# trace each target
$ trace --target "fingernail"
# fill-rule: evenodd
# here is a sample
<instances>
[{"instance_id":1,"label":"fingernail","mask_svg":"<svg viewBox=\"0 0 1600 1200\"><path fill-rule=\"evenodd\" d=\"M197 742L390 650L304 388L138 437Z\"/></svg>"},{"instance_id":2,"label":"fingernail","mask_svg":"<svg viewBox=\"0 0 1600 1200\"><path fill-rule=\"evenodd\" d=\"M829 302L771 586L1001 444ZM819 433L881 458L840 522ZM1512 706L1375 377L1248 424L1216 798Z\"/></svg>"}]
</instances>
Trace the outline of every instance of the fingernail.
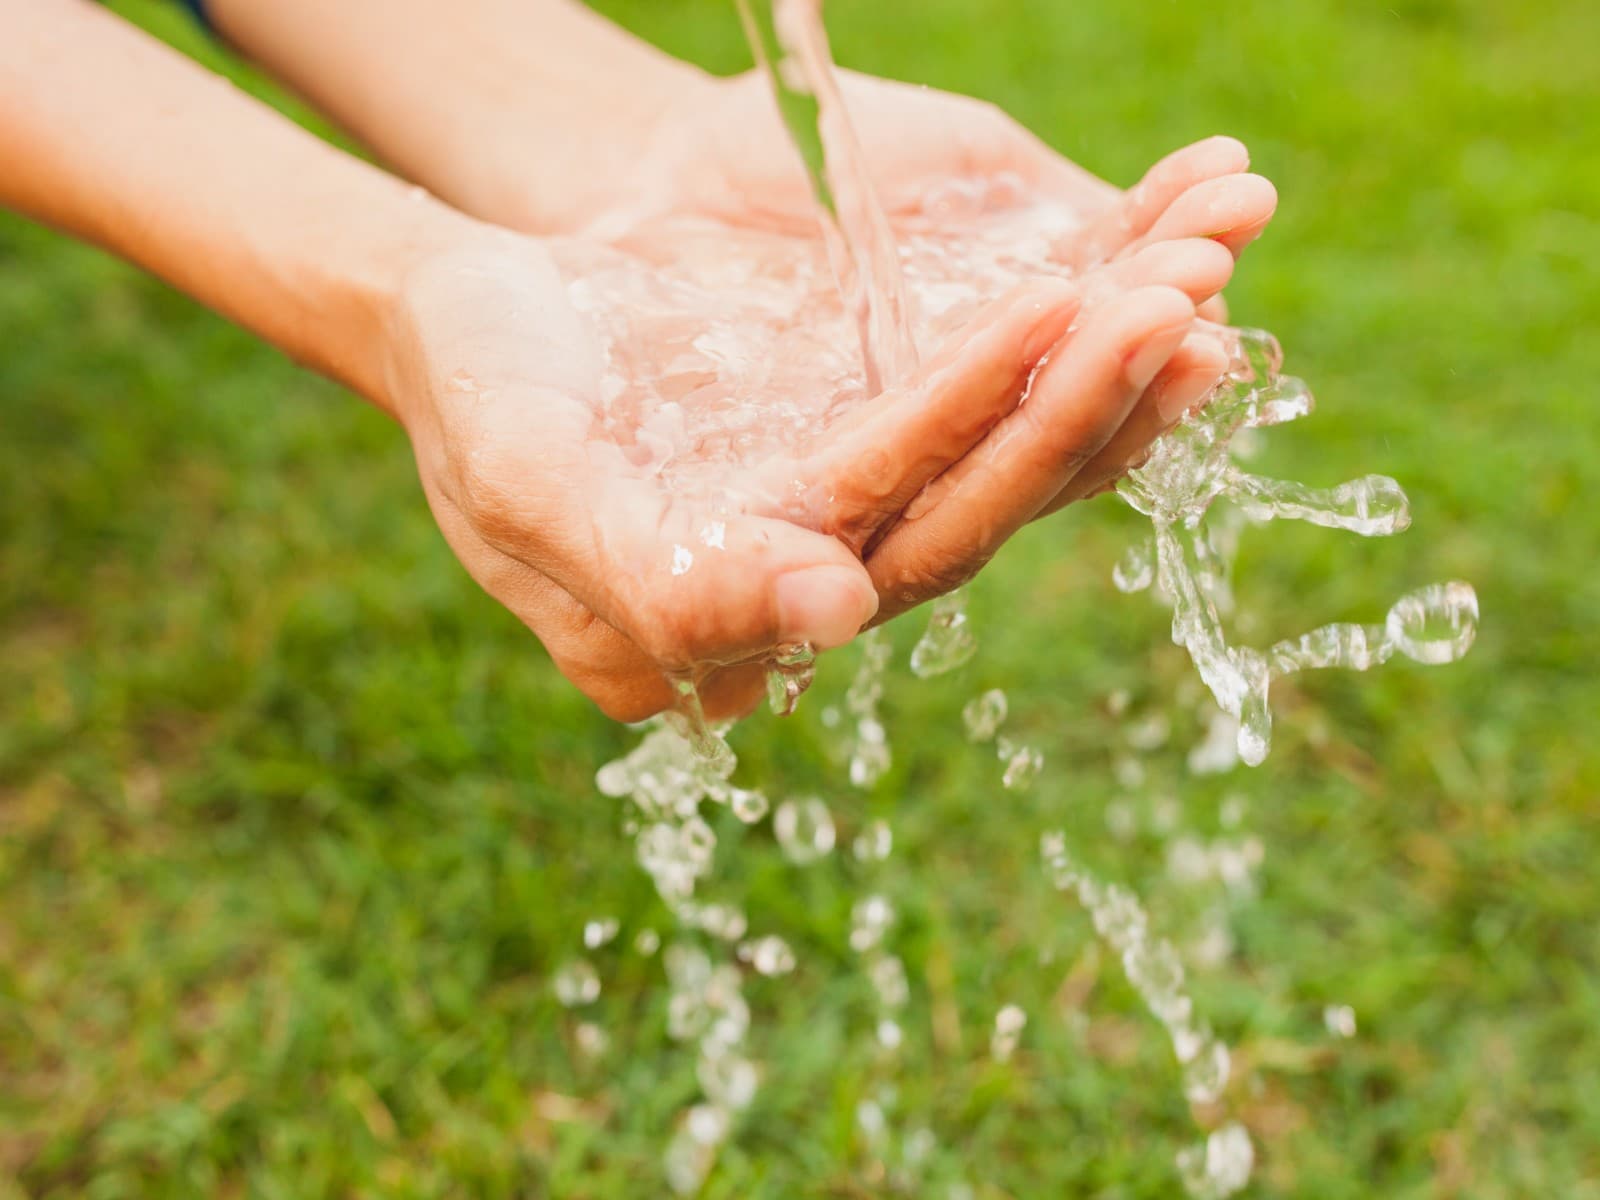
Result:
<instances>
[{"instance_id":1,"label":"fingernail","mask_svg":"<svg viewBox=\"0 0 1600 1200\"><path fill-rule=\"evenodd\" d=\"M819 650L840 646L850 641L876 612L879 600L871 585L860 573L836 566L816 566L791 572L778 577L775 588L780 638L786 642L808 641Z\"/></svg>"},{"instance_id":2,"label":"fingernail","mask_svg":"<svg viewBox=\"0 0 1600 1200\"><path fill-rule=\"evenodd\" d=\"M1198 404L1212 389L1218 381L1221 372L1199 368L1185 372L1162 389L1156 400L1157 412L1164 426L1169 426L1180 420Z\"/></svg>"},{"instance_id":3,"label":"fingernail","mask_svg":"<svg viewBox=\"0 0 1600 1200\"><path fill-rule=\"evenodd\" d=\"M1151 334L1128 355L1124 364L1124 375L1129 383L1140 388L1146 387L1175 352L1192 325L1192 318L1181 323Z\"/></svg>"},{"instance_id":4,"label":"fingernail","mask_svg":"<svg viewBox=\"0 0 1600 1200\"><path fill-rule=\"evenodd\" d=\"M1224 135L1215 135L1202 141L1208 164L1212 164L1219 168L1238 170L1247 169L1250 161L1248 148L1236 138Z\"/></svg>"},{"instance_id":5,"label":"fingernail","mask_svg":"<svg viewBox=\"0 0 1600 1200\"><path fill-rule=\"evenodd\" d=\"M1225 230L1212 236L1218 240L1225 240L1228 249L1237 256L1240 252L1260 238L1268 227L1263 224L1242 234L1232 230Z\"/></svg>"},{"instance_id":6,"label":"fingernail","mask_svg":"<svg viewBox=\"0 0 1600 1200\"><path fill-rule=\"evenodd\" d=\"M1155 398L1155 409L1164 426L1171 427L1190 413L1216 386L1227 369L1227 356L1217 342L1207 334L1191 333L1182 343L1181 350L1192 365L1168 381Z\"/></svg>"}]
</instances>

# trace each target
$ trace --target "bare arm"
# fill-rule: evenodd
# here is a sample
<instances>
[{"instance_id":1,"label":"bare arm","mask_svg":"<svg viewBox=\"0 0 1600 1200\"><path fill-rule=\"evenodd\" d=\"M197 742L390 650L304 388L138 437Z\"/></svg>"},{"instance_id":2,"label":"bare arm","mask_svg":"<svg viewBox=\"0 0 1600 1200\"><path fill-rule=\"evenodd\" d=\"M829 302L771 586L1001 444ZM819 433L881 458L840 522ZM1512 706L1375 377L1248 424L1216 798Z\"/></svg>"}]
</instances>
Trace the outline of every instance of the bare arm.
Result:
<instances>
[{"instance_id":1,"label":"bare arm","mask_svg":"<svg viewBox=\"0 0 1600 1200\"><path fill-rule=\"evenodd\" d=\"M211 0L207 11L226 40L309 99L401 172L469 213L533 233L570 228L607 197L617 178L627 173L667 112L711 83L710 77L633 37L575 0L474 0L449 6L436 0Z\"/></svg>"},{"instance_id":2,"label":"bare arm","mask_svg":"<svg viewBox=\"0 0 1600 1200\"><path fill-rule=\"evenodd\" d=\"M474 233L475 224L386 175L328 146L119 19L82 0L0 0L0 206L11 207L128 258L272 342L300 361L390 408L379 350L387 306L411 263Z\"/></svg>"}]
</instances>

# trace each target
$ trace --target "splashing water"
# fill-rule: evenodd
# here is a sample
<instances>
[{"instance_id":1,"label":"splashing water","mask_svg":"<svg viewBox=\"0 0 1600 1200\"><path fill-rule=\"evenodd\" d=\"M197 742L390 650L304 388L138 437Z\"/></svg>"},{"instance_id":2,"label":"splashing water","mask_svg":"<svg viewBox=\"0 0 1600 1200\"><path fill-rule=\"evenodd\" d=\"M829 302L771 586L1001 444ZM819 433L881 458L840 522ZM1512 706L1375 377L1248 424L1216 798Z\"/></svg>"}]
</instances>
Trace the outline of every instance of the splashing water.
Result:
<instances>
[{"instance_id":1,"label":"splashing water","mask_svg":"<svg viewBox=\"0 0 1600 1200\"><path fill-rule=\"evenodd\" d=\"M875 198L829 57L818 0L737 1L741 19L801 159L817 206L818 237L802 238L689 223L673 229L673 257L641 256L628 243L556 242L553 252L599 339L607 370L600 421L636 461L677 491L738 505L725 484L733 470L811 445L837 418L915 370L919 348L960 327L983 302L1038 274L1070 274L1049 249L1077 220L1008 177L934 185L898 241ZM1152 527L1116 564L1112 579L1123 592L1150 591L1172 609L1172 640L1187 650L1216 707L1189 761L1197 773L1262 762L1271 744L1270 681L1300 670L1334 666L1365 670L1398 654L1424 664L1454 661L1471 647L1479 612L1468 584L1440 583L1400 597L1380 625L1331 624L1260 650L1230 644L1221 623L1232 607L1231 563L1241 522L1293 519L1370 536L1391 536L1410 524L1406 496L1393 480L1373 475L1324 490L1249 474L1237 463L1254 431L1308 415L1313 399L1303 382L1281 374L1282 352L1269 333L1209 326L1231 354L1226 374L1204 406L1163 439L1116 490ZM635 856L678 926L665 947L669 1034L694 1049L700 1097L681 1113L663 1161L668 1184L681 1194L698 1191L759 1086L760 1071L745 1049L751 1018L743 976L783 977L799 967L795 950L778 934L753 930L738 906L701 900L718 848L709 810L725 805L745 827L766 822L787 861L804 868L832 857L840 833L822 797L792 797L773 807L765 793L735 785L726 731L705 721L691 680L682 679L679 710L649 725L637 747L596 775L602 793L628 801ZM1084 908L1147 1009L1168 1033L1189 1102L1205 1108L1223 1103L1232 1068L1230 1050L1195 1012L1176 947L1155 934L1139 897L1082 869L1058 832L1040 842L1049 878ZM870 887L853 906L847 944L871 986L881 1091L858 1106L858 1131L881 1164L891 1141L892 1079L911 982L892 944L898 913L886 895ZM861 660L840 715L849 782L859 789L877 785L893 765L881 710L892 647L880 629L859 638ZM1177 1155L1176 1170L1190 1196L1221 1200L1247 1185L1255 1150L1243 1125L1228 1121ZM1041 750L1001 731L1009 716L1005 693L993 688L966 705L962 719L969 741L994 747L1002 788L1027 789L1045 768ZM962 593L938 599L908 665L922 679L959 670L978 652ZM768 705L781 716L793 712L816 672L812 647L781 646L769 662ZM1174 877L1250 883L1232 848L1177 842L1168 859ZM595 1002L601 990L594 964L579 958L555 977L558 1000L575 1009ZM996 1009L989 1051L999 1061L1014 1055L1029 1018L1018 1004ZM891 856L894 830L880 818L849 842L854 862L873 869ZM911 1180L934 1136L922 1127L903 1137L900 1164ZM593 951L616 939L616 922L597 917L584 928L583 945ZM1128 735L1136 752L1167 739L1155 726ZM603 1032L586 1021L580 1044L603 1048ZM693 570L693 550L679 546L670 569ZM639 361L634 346L668 346L661 360ZM635 949L654 955L662 938L642 930ZM716 521L699 535L706 547L721 542Z\"/></svg>"},{"instance_id":2,"label":"splashing water","mask_svg":"<svg viewBox=\"0 0 1600 1200\"><path fill-rule=\"evenodd\" d=\"M1397 534L1410 526L1409 502L1399 484L1386 476L1367 476L1324 491L1249 474L1238 467L1231 452L1242 433L1307 416L1314 402L1303 381L1279 374L1283 355L1274 337L1260 330L1229 330L1233 351L1226 375L1203 409L1155 444L1149 461L1119 484L1118 495L1151 520L1152 534L1130 548L1114 569L1113 582L1124 592L1142 591L1153 584L1172 611L1172 640L1188 651L1201 678L1223 712L1238 723L1235 735L1238 758L1252 766L1264 760L1270 746L1271 716L1267 693L1272 679L1301 670L1336 667L1367 671L1398 652L1421 663L1447 663L1465 655L1475 636L1479 608L1474 590L1461 581L1432 585L1401 597L1391 608L1383 626L1329 624L1260 651L1228 644L1219 617L1231 605L1226 556L1204 518L1217 499L1230 500L1252 520L1296 519L1369 537Z\"/></svg>"}]
</instances>

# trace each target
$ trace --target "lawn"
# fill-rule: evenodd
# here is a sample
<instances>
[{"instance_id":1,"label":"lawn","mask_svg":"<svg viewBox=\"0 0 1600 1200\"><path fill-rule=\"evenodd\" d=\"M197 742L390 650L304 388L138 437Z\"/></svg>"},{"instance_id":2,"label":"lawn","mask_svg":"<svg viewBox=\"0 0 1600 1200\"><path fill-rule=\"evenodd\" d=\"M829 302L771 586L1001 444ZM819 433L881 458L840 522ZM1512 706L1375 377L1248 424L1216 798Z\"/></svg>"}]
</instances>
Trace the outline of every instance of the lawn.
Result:
<instances>
[{"instance_id":1,"label":"lawn","mask_svg":"<svg viewBox=\"0 0 1600 1200\"><path fill-rule=\"evenodd\" d=\"M1599 280L1599 9L1589 0L1165 4L899 1L833 5L834 48L848 66L992 97L1074 159L1121 183L1164 150L1215 131L1240 135L1283 195L1280 215L1229 291L1236 319L1273 328L1322 401L1315 417L1270 435L1259 470L1324 483L1376 470L1409 487L1415 525L1389 542L1287 526L1248 532L1240 561L1241 616L1257 643L1331 619L1375 620L1399 592L1441 578L1474 582L1483 631L1465 663L1300 678L1276 694L1277 744L1264 767L1197 779L1186 773L1188 671L1153 604L1114 591L1109 567L1139 524L1107 497L1030 530L972 589L983 654L958 675L922 684L897 665L885 706L896 766L866 793L845 783L820 714L849 680L852 652L824 660L818 692L791 721L760 717L734 735L744 781L828 798L847 836L869 817L894 815L896 854L870 870L845 855L803 871L785 864L762 825L727 856L719 887L798 949L795 974L749 984L765 1084L704 1192L709 1197L868 1197L888 1189L855 1112L887 1079L868 1043L870 992L846 944L850 905L868 886L894 897L912 989L895 1122L935 1135L921 1196L963 1179L982 1197L1172 1197L1175 1150L1197 1137L1168 1047L1074 901L1050 889L1036 859L1039 832L1060 827L1098 872L1147 894L1156 926L1181 941L1220 918L1232 947L1194 980L1197 1005L1235 1048L1235 1080L1221 1109L1252 1129L1260 1162L1251 1197L1600 1198L1600 632ZM0 1198L658 1196L663 1135L695 1092L691 1057L667 1037L661 966L625 948L664 917L593 771L633 742L558 678L533 638L467 581L430 523L403 438L389 422L130 268L0 215ZM721 0L611 0L600 7L675 52L725 71L745 65L731 5ZM597 955L607 1052L587 1057L549 982L591 916L617 917L624 936ZM1031 793L1002 791L994 758L958 738L960 705L994 685L1011 696L1010 731L1044 750L1047 770ZM1166 862L1176 837L1239 837L1239 823L1264 849L1253 896L1174 882ZM1129 755L1108 698L1121 690L1137 714L1169 713L1172 739L1142 754L1143 783L1118 782L1112 764ZM994 1010L1014 1000L1032 1014L1018 1053L1002 1065L986 1053ZM162 5L125 3L122 10L219 63L225 61ZM1323 1028L1324 1005L1352 1006L1357 1036L1340 1041Z\"/></svg>"}]
</instances>

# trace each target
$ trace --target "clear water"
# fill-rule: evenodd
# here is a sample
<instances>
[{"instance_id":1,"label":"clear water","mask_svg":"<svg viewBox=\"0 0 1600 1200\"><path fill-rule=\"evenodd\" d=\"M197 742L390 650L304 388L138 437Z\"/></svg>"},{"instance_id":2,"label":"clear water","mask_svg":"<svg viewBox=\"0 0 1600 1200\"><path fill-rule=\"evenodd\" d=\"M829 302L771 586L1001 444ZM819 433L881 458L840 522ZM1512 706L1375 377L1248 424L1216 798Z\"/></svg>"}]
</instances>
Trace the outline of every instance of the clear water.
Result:
<instances>
[{"instance_id":1,"label":"clear water","mask_svg":"<svg viewBox=\"0 0 1600 1200\"><path fill-rule=\"evenodd\" d=\"M678 491L734 508L760 498L748 491L760 465L824 439L835 420L914 370L922 347L955 330L985 301L1038 274L1069 274L1049 249L1075 219L1007 178L930 187L922 209L891 229L874 197L831 65L817 0L738 0L741 18L808 175L819 218L815 235L736 229L687 217L599 242L558 242L554 251L603 351L606 383L597 420L605 435ZM1151 522L1112 570L1119 590L1149 592L1172 611L1172 640L1186 649L1210 698L1203 737L1187 754L1191 772L1210 775L1262 761L1271 746L1270 682L1294 671L1336 666L1364 671L1398 654L1426 664L1454 661L1471 646L1479 612L1470 585L1439 583L1399 598L1380 623L1327 625L1260 650L1230 642L1224 622L1233 607L1232 555L1243 523L1294 519L1369 536L1391 536L1410 524L1406 496L1395 481L1374 475L1326 489L1259 477L1240 464L1253 431L1307 416L1313 401L1304 383L1282 373L1278 343L1263 331L1215 328L1232 355L1227 373L1203 409L1158 443L1146 464L1119 484L1118 495ZM746 977L779 977L797 968L796 950L735 903L708 899L718 846L714 810L725 805L743 825L767 823L788 862L809 867L844 853L868 869L892 857L895 831L882 819L866 824L844 848L830 806L816 795L781 798L736 785L726 730L709 726L686 679L678 712L651 724L634 750L597 773L599 790L626 803L635 855L676 922L666 939L647 929L633 939L636 953L661 956L669 985L669 1033L694 1053L700 1097L682 1112L665 1154L665 1178L681 1194L698 1190L761 1084L750 1050ZM1234 1194L1250 1180L1255 1150L1244 1127L1224 1115L1232 1057L1191 1001L1181 949L1155 932L1138 896L1085 870L1060 832L1041 838L1044 871L1083 911L1170 1042L1187 1101L1209 1115L1202 1139L1176 1155L1175 1172L1190 1195L1206 1200ZM898 1128L894 1079L911 985L893 942L899 914L868 873L851 913L848 947L871 986L879 1090L856 1110L861 1140L910 1180L937 1142L928 1127ZM860 663L841 710L826 711L851 785L866 789L882 779L893 759L880 710L893 648L880 630L859 638ZM1043 751L1006 733L1008 697L996 688L973 697L961 714L967 741L994 750L1002 789L1025 790L1048 768ZM1167 873L1182 885L1220 884L1228 895L1249 894L1261 851L1254 839L1171 840ZM918 680L954 672L979 649L960 593L937 600L907 665ZM768 667L772 711L792 713L815 674L810 646L781 647ZM1125 717L1117 778L1132 791L1143 781L1142 755L1169 739L1169 722L1160 713ZM571 961L553 979L559 1001L580 1013L600 997L600 976L588 955ZM988 1045L995 1060L1011 1059L1027 1036L1028 1014L1014 1002L996 1005ZM1191 962L1219 960L1231 946L1222 907L1186 952ZM597 915L580 938L590 956L617 938L616 922ZM1141 818L1113 807L1106 815L1111 839L1129 837ZM1331 1005L1324 1019L1334 1037L1354 1034L1354 1013ZM579 1045L600 1054L605 1032L587 1021Z\"/></svg>"}]
</instances>

